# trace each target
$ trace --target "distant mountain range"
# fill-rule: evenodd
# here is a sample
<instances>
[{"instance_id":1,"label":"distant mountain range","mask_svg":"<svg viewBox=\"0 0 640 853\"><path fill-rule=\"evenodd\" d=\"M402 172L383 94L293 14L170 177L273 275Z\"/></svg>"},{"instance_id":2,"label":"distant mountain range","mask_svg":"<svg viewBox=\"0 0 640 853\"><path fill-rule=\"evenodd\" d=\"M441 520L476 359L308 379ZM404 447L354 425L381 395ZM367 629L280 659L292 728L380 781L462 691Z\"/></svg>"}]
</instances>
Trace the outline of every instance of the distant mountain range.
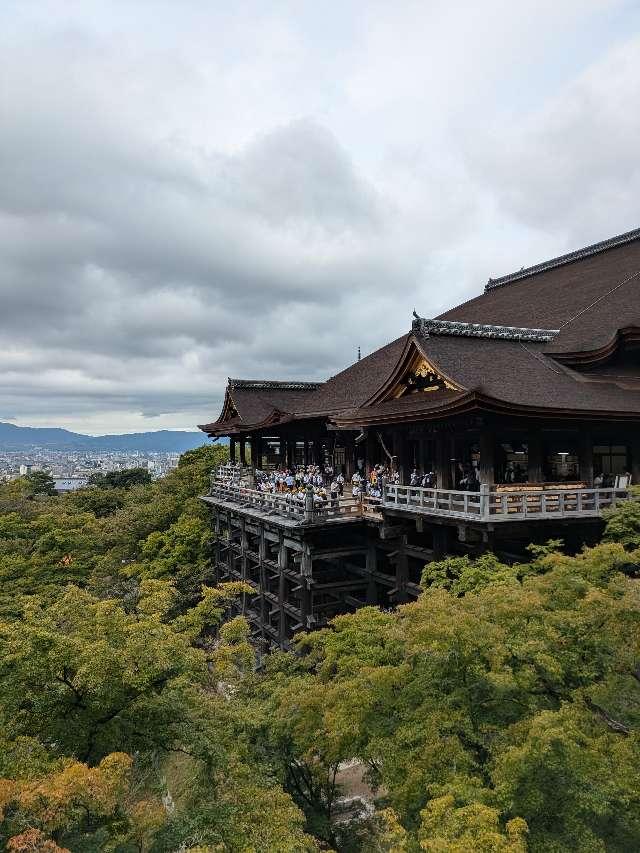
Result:
<instances>
[{"instance_id":1,"label":"distant mountain range","mask_svg":"<svg viewBox=\"0 0 640 853\"><path fill-rule=\"evenodd\" d=\"M201 432L187 432L164 430L141 433L95 436L84 435L59 428L20 427L6 422L0 422L0 451L16 451L43 448L58 451L80 450L109 451L133 451L181 453L208 443L207 436Z\"/></svg>"}]
</instances>

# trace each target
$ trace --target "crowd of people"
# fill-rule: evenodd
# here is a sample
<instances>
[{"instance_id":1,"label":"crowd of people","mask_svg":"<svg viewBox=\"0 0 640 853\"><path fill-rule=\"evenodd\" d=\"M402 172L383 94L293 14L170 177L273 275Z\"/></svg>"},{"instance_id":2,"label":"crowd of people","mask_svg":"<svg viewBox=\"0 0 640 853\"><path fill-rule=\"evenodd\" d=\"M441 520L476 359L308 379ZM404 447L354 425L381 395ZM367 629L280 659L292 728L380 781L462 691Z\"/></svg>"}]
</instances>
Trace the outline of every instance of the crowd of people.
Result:
<instances>
[{"instance_id":1,"label":"crowd of people","mask_svg":"<svg viewBox=\"0 0 640 853\"><path fill-rule=\"evenodd\" d=\"M381 498L384 483L399 483L399 477L386 466L376 465L368 474L363 467L358 468L351 478L350 487L341 471L335 472L331 466L308 465L289 468L279 468L266 471L255 470L255 488L263 492L293 496L303 502L309 488L313 490L314 502L321 504L329 500L338 500L350 491L353 498L360 499L365 496Z\"/></svg>"}]
</instances>

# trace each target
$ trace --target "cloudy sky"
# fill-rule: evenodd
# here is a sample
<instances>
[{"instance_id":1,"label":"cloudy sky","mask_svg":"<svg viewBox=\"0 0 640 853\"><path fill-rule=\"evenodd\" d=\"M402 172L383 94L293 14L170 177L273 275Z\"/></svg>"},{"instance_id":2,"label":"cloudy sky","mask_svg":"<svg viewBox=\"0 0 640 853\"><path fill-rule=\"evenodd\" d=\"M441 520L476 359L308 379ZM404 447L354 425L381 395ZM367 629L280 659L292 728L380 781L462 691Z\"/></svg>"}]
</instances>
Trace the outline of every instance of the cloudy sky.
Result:
<instances>
[{"instance_id":1,"label":"cloudy sky","mask_svg":"<svg viewBox=\"0 0 640 853\"><path fill-rule=\"evenodd\" d=\"M324 379L395 336L408 329L413 309L429 317L481 291L487 279L640 225L640 1L636 0L403 0L399 3L347 0L214 3L196 0L1 0L0 25L0 419L31 425L57 425L92 433L192 427L217 415L227 377Z\"/></svg>"}]
</instances>

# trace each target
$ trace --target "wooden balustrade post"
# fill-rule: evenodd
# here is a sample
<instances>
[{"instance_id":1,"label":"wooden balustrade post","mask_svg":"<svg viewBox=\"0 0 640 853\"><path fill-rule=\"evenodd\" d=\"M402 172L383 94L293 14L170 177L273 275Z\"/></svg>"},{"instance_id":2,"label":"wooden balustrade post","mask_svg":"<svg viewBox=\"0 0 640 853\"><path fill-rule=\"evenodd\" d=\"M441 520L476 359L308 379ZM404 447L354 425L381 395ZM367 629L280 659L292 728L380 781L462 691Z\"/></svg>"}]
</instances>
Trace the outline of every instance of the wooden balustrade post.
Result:
<instances>
[{"instance_id":1,"label":"wooden balustrade post","mask_svg":"<svg viewBox=\"0 0 640 853\"><path fill-rule=\"evenodd\" d=\"M309 522L313 520L314 514L314 494L312 486L307 486L305 497L305 503L304 518L305 522Z\"/></svg>"},{"instance_id":2,"label":"wooden balustrade post","mask_svg":"<svg viewBox=\"0 0 640 853\"><path fill-rule=\"evenodd\" d=\"M481 483L480 488L480 515L483 519L489 517L490 486L488 483Z\"/></svg>"}]
</instances>

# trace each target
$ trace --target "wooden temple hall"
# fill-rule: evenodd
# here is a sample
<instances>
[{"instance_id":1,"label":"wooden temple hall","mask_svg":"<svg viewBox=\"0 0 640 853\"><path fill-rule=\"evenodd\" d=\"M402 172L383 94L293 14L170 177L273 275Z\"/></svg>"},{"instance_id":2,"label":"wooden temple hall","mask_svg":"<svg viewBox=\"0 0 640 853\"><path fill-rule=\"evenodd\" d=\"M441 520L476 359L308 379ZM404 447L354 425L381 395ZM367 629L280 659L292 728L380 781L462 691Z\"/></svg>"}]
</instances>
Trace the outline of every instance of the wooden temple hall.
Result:
<instances>
[{"instance_id":1,"label":"wooden temple hall","mask_svg":"<svg viewBox=\"0 0 640 853\"><path fill-rule=\"evenodd\" d=\"M324 625L328 619L366 604L390 606L416 597L423 565L445 555L476 554L490 548L506 560L526 559L526 544L561 537L572 550L594 539L602 529L602 511L628 497L628 485L640 482L640 229L490 281L479 296L434 318L407 317L407 333L323 382L229 380L221 417L201 428L211 437L229 437L232 466L212 476L211 493L203 498L211 506L216 532L216 568L219 579L244 579L256 592L243 603L258 645L286 648L295 632ZM312 464L343 472L347 482L344 497L318 502L257 490L255 472ZM376 499L352 497L351 478L356 470L365 476L377 465L385 465L385 478Z\"/></svg>"}]
</instances>

